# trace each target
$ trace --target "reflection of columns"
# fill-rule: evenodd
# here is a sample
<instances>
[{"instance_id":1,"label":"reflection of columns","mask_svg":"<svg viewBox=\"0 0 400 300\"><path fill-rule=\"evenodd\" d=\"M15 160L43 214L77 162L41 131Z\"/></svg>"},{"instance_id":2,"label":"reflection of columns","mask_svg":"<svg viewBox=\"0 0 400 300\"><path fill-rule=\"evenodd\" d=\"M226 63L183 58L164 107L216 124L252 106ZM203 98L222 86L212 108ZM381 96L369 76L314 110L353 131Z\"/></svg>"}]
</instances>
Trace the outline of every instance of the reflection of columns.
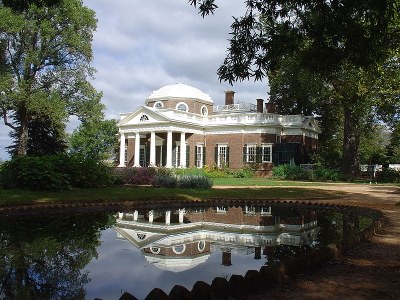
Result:
<instances>
[{"instance_id":1,"label":"reflection of columns","mask_svg":"<svg viewBox=\"0 0 400 300\"><path fill-rule=\"evenodd\" d=\"M231 260L231 252L227 252L226 249L223 253L222 251L222 265L224 266L228 266L232 265Z\"/></svg>"},{"instance_id":2,"label":"reflection of columns","mask_svg":"<svg viewBox=\"0 0 400 300\"><path fill-rule=\"evenodd\" d=\"M122 133L120 135L120 155L119 160L120 162L119 167L125 167L125 135L126 134Z\"/></svg>"},{"instance_id":3,"label":"reflection of columns","mask_svg":"<svg viewBox=\"0 0 400 300\"><path fill-rule=\"evenodd\" d=\"M166 211L165 216L165 221L166 225L170 225L171 211Z\"/></svg>"},{"instance_id":4,"label":"reflection of columns","mask_svg":"<svg viewBox=\"0 0 400 300\"><path fill-rule=\"evenodd\" d=\"M138 220L138 211L136 210L135 209L133 217L135 222Z\"/></svg>"},{"instance_id":5,"label":"reflection of columns","mask_svg":"<svg viewBox=\"0 0 400 300\"><path fill-rule=\"evenodd\" d=\"M170 129L167 133L167 151L166 162L166 166L167 168L171 168L172 166L172 132Z\"/></svg>"},{"instance_id":6,"label":"reflection of columns","mask_svg":"<svg viewBox=\"0 0 400 300\"><path fill-rule=\"evenodd\" d=\"M179 223L182 224L183 224L184 220L184 217L185 209L179 209Z\"/></svg>"},{"instance_id":7,"label":"reflection of columns","mask_svg":"<svg viewBox=\"0 0 400 300\"><path fill-rule=\"evenodd\" d=\"M134 161L134 165L135 167L139 167L140 165L140 136L139 132L136 132L135 137L135 148Z\"/></svg>"},{"instance_id":8,"label":"reflection of columns","mask_svg":"<svg viewBox=\"0 0 400 300\"><path fill-rule=\"evenodd\" d=\"M153 223L154 213L153 209L152 211L151 209L149 212L149 223Z\"/></svg>"},{"instance_id":9,"label":"reflection of columns","mask_svg":"<svg viewBox=\"0 0 400 300\"><path fill-rule=\"evenodd\" d=\"M155 132L153 131L151 132L150 143L150 166L155 166L156 164L156 153L155 136Z\"/></svg>"},{"instance_id":10,"label":"reflection of columns","mask_svg":"<svg viewBox=\"0 0 400 300\"><path fill-rule=\"evenodd\" d=\"M261 259L261 248L262 247L258 246L256 247L255 248L255 252L254 259L259 260L257 259Z\"/></svg>"},{"instance_id":11,"label":"reflection of columns","mask_svg":"<svg viewBox=\"0 0 400 300\"><path fill-rule=\"evenodd\" d=\"M180 167L185 168L186 166L186 149L185 136L185 132L181 132L180 144L181 148L180 155Z\"/></svg>"}]
</instances>

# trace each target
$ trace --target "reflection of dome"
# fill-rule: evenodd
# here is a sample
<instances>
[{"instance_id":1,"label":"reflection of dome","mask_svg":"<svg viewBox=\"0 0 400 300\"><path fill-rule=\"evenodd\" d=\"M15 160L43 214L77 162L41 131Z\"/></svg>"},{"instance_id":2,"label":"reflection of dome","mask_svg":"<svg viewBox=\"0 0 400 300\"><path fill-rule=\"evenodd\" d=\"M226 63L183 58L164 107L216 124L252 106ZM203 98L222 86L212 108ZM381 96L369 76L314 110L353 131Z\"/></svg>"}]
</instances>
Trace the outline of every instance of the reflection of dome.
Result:
<instances>
[{"instance_id":1,"label":"reflection of dome","mask_svg":"<svg viewBox=\"0 0 400 300\"><path fill-rule=\"evenodd\" d=\"M202 263L206 261L210 255L210 253L205 253L197 256L177 258L178 257L169 257L157 256L146 253L144 255L147 261L151 264L162 270L168 271L175 272L175 273L185 271L193 268Z\"/></svg>"},{"instance_id":2,"label":"reflection of dome","mask_svg":"<svg viewBox=\"0 0 400 300\"><path fill-rule=\"evenodd\" d=\"M210 96L204 93L198 89L185 84L179 83L180 84L167 85L157 90L153 91L151 95L149 96L148 100L172 98L197 99L209 102L213 102Z\"/></svg>"}]
</instances>

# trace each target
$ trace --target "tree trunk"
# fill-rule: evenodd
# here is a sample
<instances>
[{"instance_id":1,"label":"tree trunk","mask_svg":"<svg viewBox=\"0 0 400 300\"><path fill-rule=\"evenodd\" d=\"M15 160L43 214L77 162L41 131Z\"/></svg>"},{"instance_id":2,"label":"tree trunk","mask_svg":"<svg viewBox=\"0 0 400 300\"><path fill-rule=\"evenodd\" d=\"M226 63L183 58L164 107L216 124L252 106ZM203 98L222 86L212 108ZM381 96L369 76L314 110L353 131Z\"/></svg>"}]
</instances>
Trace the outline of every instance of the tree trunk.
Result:
<instances>
[{"instance_id":1,"label":"tree trunk","mask_svg":"<svg viewBox=\"0 0 400 300\"><path fill-rule=\"evenodd\" d=\"M344 109L344 130L342 162L341 171L344 175L352 179L359 176L360 174L359 147L360 143L360 116L356 113L354 113L351 107L345 106Z\"/></svg>"},{"instance_id":2,"label":"tree trunk","mask_svg":"<svg viewBox=\"0 0 400 300\"><path fill-rule=\"evenodd\" d=\"M17 115L18 115L20 123L20 127L18 130L18 142L17 155L19 156L23 156L27 155L28 137L28 125L29 121L28 119L27 110L25 106L21 106L19 110Z\"/></svg>"}]
</instances>

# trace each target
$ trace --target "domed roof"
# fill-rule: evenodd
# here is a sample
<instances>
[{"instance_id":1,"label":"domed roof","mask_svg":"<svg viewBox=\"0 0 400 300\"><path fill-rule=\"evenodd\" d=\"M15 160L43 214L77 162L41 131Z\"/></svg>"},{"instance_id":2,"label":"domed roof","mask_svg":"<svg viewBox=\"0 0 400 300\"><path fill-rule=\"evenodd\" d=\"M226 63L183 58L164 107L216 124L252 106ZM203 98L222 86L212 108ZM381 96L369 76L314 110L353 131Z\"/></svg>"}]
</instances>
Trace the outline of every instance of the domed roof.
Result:
<instances>
[{"instance_id":1,"label":"domed roof","mask_svg":"<svg viewBox=\"0 0 400 300\"><path fill-rule=\"evenodd\" d=\"M200 264L204 263L209 257L211 253L204 253L200 255L193 257L178 257L174 258L170 257L164 257L155 255L151 255L147 254L144 255L147 261L151 264L162 270L168 271L175 272L175 273L185 271L193 268Z\"/></svg>"},{"instance_id":2,"label":"domed roof","mask_svg":"<svg viewBox=\"0 0 400 300\"><path fill-rule=\"evenodd\" d=\"M209 95L204 93L198 89L182 83L177 84L169 85L164 86L159 89L152 92L148 99L149 100L164 98L177 98L194 99L198 99L203 101L214 102Z\"/></svg>"}]
</instances>

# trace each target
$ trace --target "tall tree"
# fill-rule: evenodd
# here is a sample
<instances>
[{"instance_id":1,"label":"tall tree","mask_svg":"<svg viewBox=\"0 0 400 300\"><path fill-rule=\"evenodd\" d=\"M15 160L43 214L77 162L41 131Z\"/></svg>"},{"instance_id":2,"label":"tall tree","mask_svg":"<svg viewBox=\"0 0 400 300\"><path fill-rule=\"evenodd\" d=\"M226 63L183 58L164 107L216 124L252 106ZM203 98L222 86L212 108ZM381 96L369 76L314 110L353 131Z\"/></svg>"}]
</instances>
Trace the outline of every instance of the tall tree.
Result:
<instances>
[{"instance_id":1,"label":"tall tree","mask_svg":"<svg viewBox=\"0 0 400 300\"><path fill-rule=\"evenodd\" d=\"M348 74L356 75L365 85L369 73L390 56L392 50L397 48L400 42L399 29L399 0L383 0L379 1L369 0L334 0L330 1L308 0L282 0L278 1L262 0L246 0L247 11L244 16L234 19L232 26L232 36L227 56L217 72L220 79L230 83L251 78L261 80L271 72L279 68L285 59L296 56L301 66L319 75L321 79L330 84L343 110L343 145L342 172L351 176L356 175L359 169L358 149L360 129L368 114L365 110L365 98L366 92L359 89L355 79L347 85ZM213 12L217 7L214 0L189 0L190 4L197 6L203 17Z\"/></svg>"},{"instance_id":2,"label":"tall tree","mask_svg":"<svg viewBox=\"0 0 400 300\"><path fill-rule=\"evenodd\" d=\"M51 1L6 1L0 1L0 106L4 123L17 132L18 142L17 155L26 155L28 147L29 123L35 117L47 118L55 123L66 122L70 115L75 115L82 120L101 117L103 107L100 103L101 94L96 91L87 80L93 74L94 70L90 65L92 57L92 34L96 27L96 19L93 11L83 6L82 0L60 0L55 4Z\"/></svg>"},{"instance_id":3,"label":"tall tree","mask_svg":"<svg viewBox=\"0 0 400 300\"><path fill-rule=\"evenodd\" d=\"M116 120L105 120L103 121L82 123L72 134L69 140L70 152L82 154L83 156L102 160L111 158L115 155L118 144L118 139L117 137L118 129Z\"/></svg>"}]
</instances>

